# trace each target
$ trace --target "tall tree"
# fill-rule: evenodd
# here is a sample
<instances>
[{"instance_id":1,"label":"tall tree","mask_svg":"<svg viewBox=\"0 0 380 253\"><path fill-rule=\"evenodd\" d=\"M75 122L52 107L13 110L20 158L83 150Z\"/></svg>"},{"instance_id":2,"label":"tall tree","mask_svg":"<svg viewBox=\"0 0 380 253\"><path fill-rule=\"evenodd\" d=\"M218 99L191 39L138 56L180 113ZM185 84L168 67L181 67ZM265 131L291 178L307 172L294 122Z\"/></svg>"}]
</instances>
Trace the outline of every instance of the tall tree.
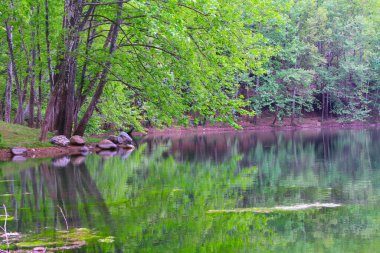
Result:
<instances>
[{"instance_id":1,"label":"tall tree","mask_svg":"<svg viewBox=\"0 0 380 253\"><path fill-rule=\"evenodd\" d=\"M77 116L82 116L75 130L76 134L83 134L108 84L113 87L122 85L128 95L122 103L148 119L155 119L156 123L172 124L174 118L182 118L188 114L201 113L212 119L232 122L236 111L244 113L242 100L235 97L234 75L237 70L248 68L247 60L257 57L257 50L254 56L255 44L262 39L249 33L244 24L253 20L242 16L244 11L259 9L265 10L266 2L251 2L247 5L244 1L209 3L201 3L189 1L181 2L174 1L170 2L130 1L123 6L123 1L113 2L104 2L68 1L65 6L66 12L73 13L71 24L63 26L66 56L61 57L57 63L54 86L48 105L40 139L46 138L47 131L52 124L59 133L69 135ZM71 69L75 72L66 71L66 78L61 78L64 68ZM81 66L82 72L74 71ZM80 44L81 38L87 43ZM59 106L66 103L65 109ZM204 96L208 93L214 96ZM60 109L60 113L53 112Z\"/></svg>"}]
</instances>

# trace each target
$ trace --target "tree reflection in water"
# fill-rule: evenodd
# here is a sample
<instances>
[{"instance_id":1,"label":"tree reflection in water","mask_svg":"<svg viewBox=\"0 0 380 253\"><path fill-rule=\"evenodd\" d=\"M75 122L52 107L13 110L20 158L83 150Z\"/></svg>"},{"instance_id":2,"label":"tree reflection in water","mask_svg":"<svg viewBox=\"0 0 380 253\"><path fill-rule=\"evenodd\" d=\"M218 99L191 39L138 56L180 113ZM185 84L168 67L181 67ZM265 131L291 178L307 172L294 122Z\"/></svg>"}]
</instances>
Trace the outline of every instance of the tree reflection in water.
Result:
<instances>
[{"instance_id":1,"label":"tree reflection in water","mask_svg":"<svg viewBox=\"0 0 380 253\"><path fill-rule=\"evenodd\" d=\"M65 161L45 161L31 165L27 163L0 165L1 186L2 198L16 219L9 224L11 230L24 234L39 233L46 236L46 231L66 229L65 221L58 207L62 208L70 228L86 227L96 231L103 236L115 236L115 242L111 245L102 244L95 240L82 249L83 252L126 252L131 251L168 252L246 252L253 248L257 251L316 251L321 250L354 252L366 242L369 250L377 247L376 241L379 216L380 170L380 138L378 130L335 131L295 131L254 133L250 132L144 138L137 150L124 156L126 161L117 156L106 160L92 154L84 162L79 158L71 158L71 162L64 166ZM342 203L343 207L331 210L312 210L289 213L279 212L258 215L250 213L218 213L208 214L207 210L219 210L270 206L318 203Z\"/></svg>"}]
</instances>

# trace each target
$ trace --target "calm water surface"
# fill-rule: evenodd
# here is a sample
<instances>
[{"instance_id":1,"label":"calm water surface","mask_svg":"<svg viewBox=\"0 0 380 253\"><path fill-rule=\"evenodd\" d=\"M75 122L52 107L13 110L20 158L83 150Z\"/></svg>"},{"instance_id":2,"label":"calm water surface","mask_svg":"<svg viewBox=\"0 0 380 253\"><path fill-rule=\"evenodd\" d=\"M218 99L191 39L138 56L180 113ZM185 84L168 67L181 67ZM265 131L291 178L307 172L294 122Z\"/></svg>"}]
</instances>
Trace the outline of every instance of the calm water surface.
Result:
<instances>
[{"instance_id":1,"label":"calm water surface","mask_svg":"<svg viewBox=\"0 0 380 253\"><path fill-rule=\"evenodd\" d=\"M38 245L42 245L59 252L251 252L380 252L380 130L345 130L219 133L219 134L146 137L140 141L137 149L132 152L110 157L102 157L94 154L87 157L66 157L61 159L31 160L20 163L0 162L0 204L4 203L8 214L7 227L8 238L2 237L2 248L16 249L25 251ZM313 208L304 210L284 211L273 209L273 207L318 203L333 203L343 205L335 208ZM0 224L4 225L5 216L0 217ZM0 212L3 216L5 211L3 207Z\"/></svg>"}]
</instances>

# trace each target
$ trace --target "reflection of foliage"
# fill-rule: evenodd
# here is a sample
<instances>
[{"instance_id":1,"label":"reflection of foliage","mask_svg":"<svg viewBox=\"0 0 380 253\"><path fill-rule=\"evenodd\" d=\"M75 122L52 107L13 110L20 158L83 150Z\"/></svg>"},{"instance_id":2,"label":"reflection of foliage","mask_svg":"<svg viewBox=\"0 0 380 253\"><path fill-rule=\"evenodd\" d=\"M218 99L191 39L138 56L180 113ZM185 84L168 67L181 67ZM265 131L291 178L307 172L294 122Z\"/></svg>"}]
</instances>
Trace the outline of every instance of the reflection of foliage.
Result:
<instances>
[{"instance_id":1,"label":"reflection of foliage","mask_svg":"<svg viewBox=\"0 0 380 253\"><path fill-rule=\"evenodd\" d=\"M370 207L357 207L349 206L349 207L334 209L326 209L322 212L314 213L297 212L292 214L278 213L268 224L276 227L275 234L283 236L283 241L286 242L286 252L376 252L376 248L379 244L377 240L372 239L378 237L378 224L379 214ZM366 247L362 248L364 243Z\"/></svg>"},{"instance_id":2,"label":"reflection of foliage","mask_svg":"<svg viewBox=\"0 0 380 253\"><path fill-rule=\"evenodd\" d=\"M125 224L117 229L116 234L123 234L122 238L115 238L120 240L131 239L127 242L129 249L136 249L142 246L149 251L159 250L164 251L179 250L193 252L200 251L219 251L227 247L231 249L248 249L254 247L261 248L260 241L266 240L265 234L269 236L270 232L265 225L267 218L258 216L242 219L238 216L211 216L206 214L207 209L218 208L231 208L235 206L238 199L237 192L229 190L235 188L246 189L252 187L252 177L256 171L254 167L237 169L242 156L237 154L221 164L216 164L211 161L201 163L195 162L178 163L172 156L165 158L166 147L158 147L154 152L147 155L146 146L142 145L128 160L124 161L113 159L106 161L102 170L99 174L92 169L92 173L101 189L104 197L111 208L112 216L116 215L120 224ZM118 216L121 206L127 207L127 213ZM220 239L222 235L231 235L231 239L226 242ZM90 158L87 164L96 163L96 158ZM124 228L128 226L128 232Z\"/></svg>"},{"instance_id":3,"label":"reflection of foliage","mask_svg":"<svg viewBox=\"0 0 380 253\"><path fill-rule=\"evenodd\" d=\"M337 135L323 134L323 140L308 141L299 136L287 140L282 134L269 148L259 142L248 150L239 151L233 139L226 139L230 141L229 152L223 156L228 158L222 164L209 160L182 160L180 150L175 153L176 160L167 154L166 146L160 146L148 155L142 148L127 161L107 161L103 173L98 175L99 179L104 176L114 174L114 178L107 179L117 185L121 185L126 182L124 193L128 198L124 203L131 212L121 221L131 228L138 226L127 238L141 238L137 245L153 251L159 244L160 250L179 249L185 251L200 250L195 245L200 242L210 245L207 251L216 252L223 250L227 251L230 243L236 248L247 249L251 247L259 247L259 240L265 240L267 249L286 246L290 248L313 247L330 242L331 249L339 249L342 243L353 236L358 237L365 234L369 237L376 235L374 229L376 225L375 216L365 223L363 217L357 214L366 213L367 207L357 208L351 205L336 210L312 212L299 211L295 214L255 215L255 222L264 222L258 227L253 224L249 214L217 215L210 218L204 215L205 210L214 209L224 209L240 207L270 206L285 204L324 202L334 202L340 200L346 200L348 204L352 202L363 201L365 196L371 196L371 179L367 176L375 176L366 172L368 146L370 138L367 132L345 132ZM234 224L241 244L235 242L230 230L225 225ZM116 198L114 193L123 195L118 191L107 187L109 195L106 199ZM323 153L323 146L327 146L331 151L327 154ZM121 174L114 170L121 167L126 169ZM205 236L203 231L207 231L208 238L201 240L200 235ZM248 236L255 242L250 243L245 241ZM120 208L114 199L115 211ZM346 222L351 223L356 227L347 227ZM343 149L348 157L342 158ZM352 175L359 178L363 180L353 180ZM353 162L359 156L363 160ZM349 233L340 233L343 228ZM337 244L331 243L332 239L337 240ZM253 168L252 160L258 166ZM246 227L251 228L250 232L245 231ZM301 239L307 237L310 242ZM353 161L346 161L351 156ZM321 237L326 231L326 238ZM249 164L243 168L242 164Z\"/></svg>"},{"instance_id":4,"label":"reflection of foliage","mask_svg":"<svg viewBox=\"0 0 380 253\"><path fill-rule=\"evenodd\" d=\"M298 135L291 139L286 140L280 136L275 144L265 148L260 142L250 151L250 155L254 160L258 168L258 174L254 188L261 196L260 202L271 205L276 203L285 204L305 202L327 201L336 199L349 202L366 201L369 196L374 196L372 192L377 182L374 177L380 178L380 174L372 172L374 163L380 162L375 155L380 148L375 142L370 143L371 135L376 133L363 131L359 132L345 131L339 134L331 136L327 132L322 134L316 141L302 141L302 135ZM249 204L260 205L257 201Z\"/></svg>"}]
</instances>

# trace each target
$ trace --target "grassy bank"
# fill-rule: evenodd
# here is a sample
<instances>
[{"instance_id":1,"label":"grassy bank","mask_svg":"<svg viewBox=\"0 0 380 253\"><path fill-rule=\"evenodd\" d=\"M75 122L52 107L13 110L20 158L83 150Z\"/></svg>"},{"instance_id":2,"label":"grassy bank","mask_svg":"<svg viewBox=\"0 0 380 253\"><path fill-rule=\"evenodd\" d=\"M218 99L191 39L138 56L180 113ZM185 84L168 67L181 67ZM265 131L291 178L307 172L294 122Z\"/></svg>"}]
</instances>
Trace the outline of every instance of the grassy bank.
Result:
<instances>
[{"instance_id":1,"label":"grassy bank","mask_svg":"<svg viewBox=\"0 0 380 253\"><path fill-rule=\"evenodd\" d=\"M0 142L0 148L8 148L18 146L34 148L37 147L52 147L53 145L47 142L40 142L39 137L40 129L31 128L24 126L14 124L6 123L0 120L0 135L1 133Z\"/></svg>"}]
</instances>

